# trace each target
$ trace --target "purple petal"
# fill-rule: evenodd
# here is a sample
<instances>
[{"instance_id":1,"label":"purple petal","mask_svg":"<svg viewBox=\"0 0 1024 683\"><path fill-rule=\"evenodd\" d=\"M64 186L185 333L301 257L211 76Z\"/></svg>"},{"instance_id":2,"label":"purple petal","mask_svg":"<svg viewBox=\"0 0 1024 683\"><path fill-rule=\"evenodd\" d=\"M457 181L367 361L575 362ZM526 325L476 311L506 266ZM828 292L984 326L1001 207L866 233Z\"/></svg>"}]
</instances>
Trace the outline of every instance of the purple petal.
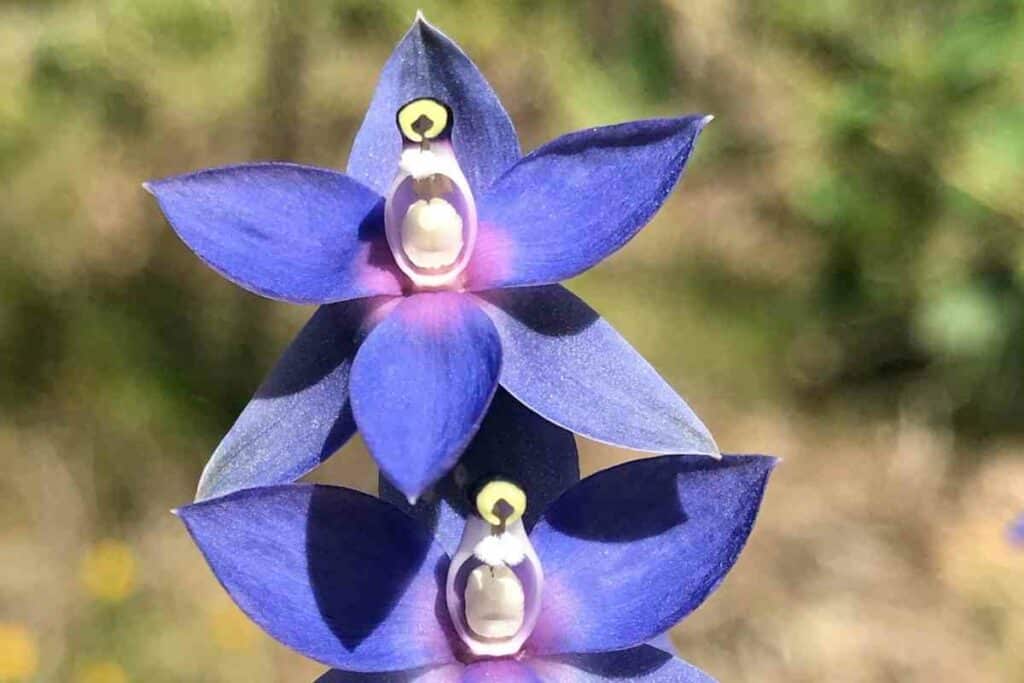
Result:
<instances>
[{"instance_id":1,"label":"purple petal","mask_svg":"<svg viewBox=\"0 0 1024 683\"><path fill-rule=\"evenodd\" d=\"M369 334L356 355L351 377L352 409L361 434L385 476L408 497L415 498L452 468L478 428L496 389L501 363L501 343L492 323L472 298L455 292L420 293L405 299Z\"/></svg>"},{"instance_id":2,"label":"purple petal","mask_svg":"<svg viewBox=\"0 0 1024 683\"><path fill-rule=\"evenodd\" d=\"M330 671L319 677L315 683L460 683L464 667L460 664L451 664L427 669L373 673L365 673L335 670Z\"/></svg>"},{"instance_id":3,"label":"purple petal","mask_svg":"<svg viewBox=\"0 0 1024 683\"><path fill-rule=\"evenodd\" d=\"M500 290L479 295L502 337L503 355L502 385L515 397L547 419L588 438L617 446L658 453L688 453L717 455L718 448L704 424L657 372L600 316L576 296L561 286Z\"/></svg>"},{"instance_id":4,"label":"purple petal","mask_svg":"<svg viewBox=\"0 0 1024 683\"><path fill-rule=\"evenodd\" d=\"M435 540L451 553L458 547L466 516L474 513L469 490L487 477L501 477L518 483L528 492L529 498L524 520L527 530L531 529L546 508L568 488L579 481L579 464L576 446L572 434L541 418L503 390L498 390L478 431L454 469L413 505L409 504L405 496L384 478L380 478L381 497L407 512L434 530Z\"/></svg>"},{"instance_id":5,"label":"purple petal","mask_svg":"<svg viewBox=\"0 0 1024 683\"><path fill-rule=\"evenodd\" d=\"M546 683L546 679L541 679L527 666L517 661L510 659L497 659L481 661L470 665L466 668L460 683Z\"/></svg>"},{"instance_id":6,"label":"purple petal","mask_svg":"<svg viewBox=\"0 0 1024 683\"><path fill-rule=\"evenodd\" d=\"M672 640L669 632L663 632L650 639L646 643L646 645L656 648L674 656L679 656L680 654L679 650Z\"/></svg>"},{"instance_id":7,"label":"purple petal","mask_svg":"<svg viewBox=\"0 0 1024 683\"><path fill-rule=\"evenodd\" d=\"M478 201L480 236L471 262L470 289L479 290L503 287L554 283L576 275L593 266L623 246L654 216L680 177L701 129L711 120L703 115L680 118L639 121L576 132L557 139L526 156L494 183Z\"/></svg>"},{"instance_id":8,"label":"purple petal","mask_svg":"<svg viewBox=\"0 0 1024 683\"><path fill-rule=\"evenodd\" d=\"M325 306L318 310L287 349L217 448L203 472L197 491L197 501L219 496L241 489L293 482L328 458L355 433L355 425L349 404L348 387L350 367L355 354L360 327L381 300L347 302Z\"/></svg>"},{"instance_id":9,"label":"purple petal","mask_svg":"<svg viewBox=\"0 0 1024 683\"><path fill-rule=\"evenodd\" d=\"M1007 532L1010 543L1014 546L1019 547L1024 547L1024 514L1020 514L1008 527L1008 531Z\"/></svg>"},{"instance_id":10,"label":"purple petal","mask_svg":"<svg viewBox=\"0 0 1024 683\"><path fill-rule=\"evenodd\" d=\"M725 456L721 461L699 456L666 456L629 462L588 477L564 494L546 513L530 535L546 573L541 617L527 647L537 654L585 653L634 647L665 631L700 605L719 584L735 562L754 524L767 479L777 459L758 456Z\"/></svg>"},{"instance_id":11,"label":"purple petal","mask_svg":"<svg viewBox=\"0 0 1024 683\"><path fill-rule=\"evenodd\" d=\"M447 626L438 621L438 600L443 598L443 582L449 558L417 522L380 500L352 490L324 486L288 485L246 490L182 508L178 512L217 577L243 611L273 637L310 658L341 669L357 671L387 671L416 668L453 661Z\"/></svg>"},{"instance_id":12,"label":"purple petal","mask_svg":"<svg viewBox=\"0 0 1024 683\"><path fill-rule=\"evenodd\" d=\"M264 163L223 167L146 183L146 188L155 196L165 216L182 240L204 261L234 283L263 296L298 303L325 303L378 295L398 295L401 291L401 278L384 237L383 200L367 187L339 172L284 163Z\"/></svg>"},{"instance_id":13,"label":"purple petal","mask_svg":"<svg viewBox=\"0 0 1024 683\"><path fill-rule=\"evenodd\" d=\"M443 101L452 108L454 116L453 142L460 165L474 193L481 193L520 157L518 139L510 119L493 90L474 64L454 42L420 17L414 23L386 63L364 121L355 138L347 169L351 175L382 194L388 191L395 177L402 145L395 121L397 109L415 98L430 97Z\"/></svg>"},{"instance_id":14,"label":"purple petal","mask_svg":"<svg viewBox=\"0 0 1024 683\"><path fill-rule=\"evenodd\" d=\"M715 683L714 679L686 662L656 648L648 646L641 646L621 651L549 657L531 660L530 665L545 683L596 683L604 681L613 681L641 683Z\"/></svg>"}]
</instances>

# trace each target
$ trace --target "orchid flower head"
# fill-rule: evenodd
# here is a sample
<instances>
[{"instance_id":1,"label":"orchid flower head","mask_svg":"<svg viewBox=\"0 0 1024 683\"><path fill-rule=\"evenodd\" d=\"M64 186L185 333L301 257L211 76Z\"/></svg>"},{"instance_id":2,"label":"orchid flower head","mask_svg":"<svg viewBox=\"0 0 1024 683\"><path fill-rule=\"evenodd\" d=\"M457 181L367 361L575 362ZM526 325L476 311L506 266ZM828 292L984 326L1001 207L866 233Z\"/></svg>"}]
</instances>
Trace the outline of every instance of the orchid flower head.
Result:
<instances>
[{"instance_id":1,"label":"orchid flower head","mask_svg":"<svg viewBox=\"0 0 1024 683\"><path fill-rule=\"evenodd\" d=\"M775 458L759 456L725 456L720 461L702 456L668 455L629 462L582 479L545 508L535 525L523 524L529 494L506 480L488 480L475 496L476 513L467 518L458 547L451 553L420 520L379 499L344 488L296 484L248 489L188 506L178 512L218 578L241 608L272 636L300 652L333 668L320 683L403 681L447 683L489 681L555 682L580 681L708 682L713 679L670 653L648 644L698 607L724 578L737 559L754 523Z\"/></svg>"},{"instance_id":2,"label":"orchid flower head","mask_svg":"<svg viewBox=\"0 0 1024 683\"><path fill-rule=\"evenodd\" d=\"M202 260L231 281L261 296L320 307L283 355L215 451L202 476L196 496L200 500L251 487L291 483L329 457L358 430L387 479L412 502L456 465L500 387L547 420L594 440L646 452L718 455L718 448L704 424L657 372L594 310L557 283L587 270L622 247L652 218L681 177L698 136L710 118L702 115L635 121L567 134L523 156L512 122L490 85L463 50L419 16L385 65L344 172L287 163L253 163L209 169L146 184L176 233Z\"/></svg>"}]
</instances>

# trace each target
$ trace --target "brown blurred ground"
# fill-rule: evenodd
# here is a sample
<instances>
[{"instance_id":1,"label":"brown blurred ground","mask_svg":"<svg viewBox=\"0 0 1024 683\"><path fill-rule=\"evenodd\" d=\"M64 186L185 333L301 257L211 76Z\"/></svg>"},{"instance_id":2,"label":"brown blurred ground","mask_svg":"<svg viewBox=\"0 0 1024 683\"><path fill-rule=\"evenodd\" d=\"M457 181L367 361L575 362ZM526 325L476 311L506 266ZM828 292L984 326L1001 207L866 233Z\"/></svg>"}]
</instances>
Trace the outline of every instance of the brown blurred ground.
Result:
<instances>
[{"instance_id":1,"label":"brown blurred ground","mask_svg":"<svg viewBox=\"0 0 1024 683\"><path fill-rule=\"evenodd\" d=\"M897 9L866 2L483 2L421 3L429 18L461 43L491 79L513 116L527 149L567 130L627 119L695 111L716 113L682 185L653 224L611 261L571 283L659 368L711 427L725 451L782 455L750 546L723 587L673 634L683 654L722 681L1024 681L1024 554L1005 543L1005 525L1024 505L1019 294L1024 270L1020 89L1024 24L1021 3L907 3ZM54 1L0 3L0 681L309 681L321 670L263 636L233 608L168 510L190 500L203 461L309 310L255 299L206 270L173 236L138 185L144 179L231 162L270 157L340 167L381 65L414 14L415 2ZM357 443L315 476L371 489L376 475ZM584 469L591 471L637 455L584 443ZM977 59L963 66L955 43L973 40L964 49Z\"/></svg>"}]
</instances>

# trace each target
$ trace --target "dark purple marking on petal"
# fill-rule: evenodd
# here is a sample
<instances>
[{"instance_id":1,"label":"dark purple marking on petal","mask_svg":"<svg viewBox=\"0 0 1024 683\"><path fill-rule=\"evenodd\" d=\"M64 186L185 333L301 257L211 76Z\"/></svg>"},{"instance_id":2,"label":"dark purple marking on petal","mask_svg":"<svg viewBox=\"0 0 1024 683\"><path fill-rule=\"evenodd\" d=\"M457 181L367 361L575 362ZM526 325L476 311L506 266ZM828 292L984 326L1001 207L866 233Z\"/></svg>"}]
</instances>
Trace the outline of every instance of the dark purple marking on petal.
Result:
<instances>
[{"instance_id":1,"label":"dark purple marking on petal","mask_svg":"<svg viewBox=\"0 0 1024 683\"><path fill-rule=\"evenodd\" d=\"M556 501L530 535L544 568L546 581L540 620L527 646L534 654L588 653L634 647L665 631L699 606L724 578L737 559L755 522L767 479L778 460L761 456L724 456L720 461L700 456L665 456L629 462L587 477Z\"/></svg>"},{"instance_id":2,"label":"dark purple marking on petal","mask_svg":"<svg viewBox=\"0 0 1024 683\"><path fill-rule=\"evenodd\" d=\"M459 543L467 515L476 514L474 502L470 498L475 485L492 478L500 478L516 482L528 493L527 509L523 519L527 530L531 529L547 507L569 487L579 481L579 462L575 441L571 433L543 419L503 390L499 388L477 433L453 470L422 496L415 505L410 505L405 496L381 475L379 482L381 497L407 512L433 531L436 541L450 553L454 553Z\"/></svg>"},{"instance_id":3,"label":"dark purple marking on petal","mask_svg":"<svg viewBox=\"0 0 1024 683\"><path fill-rule=\"evenodd\" d=\"M420 293L404 299L370 333L358 351L351 374L351 401L356 423L370 451L386 477L408 497L415 498L453 467L480 425L496 389L501 365L501 343L494 326L473 298L456 292Z\"/></svg>"},{"instance_id":4,"label":"dark purple marking on petal","mask_svg":"<svg viewBox=\"0 0 1024 683\"><path fill-rule=\"evenodd\" d=\"M382 194L388 192L396 175L402 144L395 117L398 108L414 99L428 97L445 102L454 112L452 140L461 167L474 193L479 194L520 157L519 142L512 123L494 91L474 64L454 42L419 16L386 63L364 121L355 138L347 169L352 176Z\"/></svg>"},{"instance_id":5,"label":"dark purple marking on petal","mask_svg":"<svg viewBox=\"0 0 1024 683\"><path fill-rule=\"evenodd\" d=\"M444 611L443 588L448 556L415 521L381 500L352 490L325 486L287 485L245 490L181 508L178 512L215 574L241 609L274 638L311 658L334 667L354 671L395 671L452 662L451 628Z\"/></svg>"},{"instance_id":6,"label":"dark purple marking on petal","mask_svg":"<svg viewBox=\"0 0 1024 683\"><path fill-rule=\"evenodd\" d=\"M340 172L286 163L258 163L217 168L155 181L144 185L156 198L167 219L180 237L202 260L231 281L261 296L297 303L327 303L372 296L400 294L405 281L394 262L384 234L383 199L367 187Z\"/></svg>"},{"instance_id":7,"label":"dark purple marking on petal","mask_svg":"<svg viewBox=\"0 0 1024 683\"><path fill-rule=\"evenodd\" d=\"M622 447L657 453L682 453L718 455L718 448L705 425L647 361L642 358L603 318L566 288L556 285L552 286L500 290L478 294L502 339L504 360L501 383L515 397L547 419L587 438Z\"/></svg>"},{"instance_id":8,"label":"dark purple marking on petal","mask_svg":"<svg viewBox=\"0 0 1024 683\"><path fill-rule=\"evenodd\" d=\"M480 223L501 236L478 242L472 259L485 264L466 285L473 290L554 283L578 275L621 248L653 217L679 180L697 137L710 118L700 115L680 118L639 121L575 132L557 139L532 152L501 176L477 202Z\"/></svg>"},{"instance_id":9,"label":"dark purple marking on petal","mask_svg":"<svg viewBox=\"0 0 1024 683\"><path fill-rule=\"evenodd\" d=\"M427 669L373 673L364 673L335 670L329 671L317 679L315 683L460 683L464 666L460 664L451 664Z\"/></svg>"},{"instance_id":10,"label":"dark purple marking on petal","mask_svg":"<svg viewBox=\"0 0 1024 683\"><path fill-rule=\"evenodd\" d=\"M363 300L324 306L317 311L286 350L217 448L204 469L195 499L202 500L227 494L240 489L294 482L335 453L356 431L349 401L349 375L361 328L377 309L387 304L383 299Z\"/></svg>"},{"instance_id":11,"label":"dark purple marking on petal","mask_svg":"<svg viewBox=\"0 0 1024 683\"><path fill-rule=\"evenodd\" d=\"M540 658L529 660L529 665L545 683L598 683L606 681L615 681L639 683L715 683L713 678L686 662L654 647L643 645L625 650L588 654L579 654Z\"/></svg>"}]
</instances>

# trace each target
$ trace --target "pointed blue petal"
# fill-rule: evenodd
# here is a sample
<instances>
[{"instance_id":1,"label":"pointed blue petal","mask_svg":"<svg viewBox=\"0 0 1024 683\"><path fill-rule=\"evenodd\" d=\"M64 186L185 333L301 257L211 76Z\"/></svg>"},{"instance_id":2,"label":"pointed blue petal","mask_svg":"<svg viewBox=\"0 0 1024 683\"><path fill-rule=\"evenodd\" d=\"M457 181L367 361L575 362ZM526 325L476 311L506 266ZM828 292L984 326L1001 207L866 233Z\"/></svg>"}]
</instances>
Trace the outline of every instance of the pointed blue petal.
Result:
<instances>
[{"instance_id":1,"label":"pointed blue petal","mask_svg":"<svg viewBox=\"0 0 1024 683\"><path fill-rule=\"evenodd\" d=\"M691 116L682 118L639 121L576 132L557 139L526 156L500 178L478 199L480 235L471 263L469 289L482 290L503 287L554 283L582 273L622 247L654 216L679 179L699 133L710 117Z\"/></svg>"},{"instance_id":2,"label":"pointed blue petal","mask_svg":"<svg viewBox=\"0 0 1024 683\"><path fill-rule=\"evenodd\" d=\"M505 391L498 389L480 428L454 469L427 492L413 505L384 477L379 478L381 497L407 512L434 531L435 540L453 554L459 543L467 515L476 513L469 495L476 484L488 478L498 477L517 482L528 492L528 506L523 519L527 529L531 529L546 508L568 488L579 481L579 461L575 441L571 433L545 420L519 402Z\"/></svg>"},{"instance_id":3,"label":"pointed blue petal","mask_svg":"<svg viewBox=\"0 0 1024 683\"><path fill-rule=\"evenodd\" d=\"M382 198L365 186L339 172L284 163L261 163L225 167L149 182L144 186L155 196L168 221L188 247L224 277L253 292L274 299L298 303L324 303L401 292L401 279L384 236Z\"/></svg>"},{"instance_id":4,"label":"pointed blue petal","mask_svg":"<svg viewBox=\"0 0 1024 683\"><path fill-rule=\"evenodd\" d=\"M721 461L699 456L666 456L629 462L588 477L564 494L546 513L530 535L545 570L545 583L540 620L527 646L536 654L588 653L637 646L668 629L699 606L720 583L735 562L754 524L766 483L777 459L758 456L726 456Z\"/></svg>"},{"instance_id":5,"label":"pointed blue petal","mask_svg":"<svg viewBox=\"0 0 1024 683\"><path fill-rule=\"evenodd\" d=\"M328 458L352 436L355 430L348 397L349 370L355 354L359 327L380 300L361 300L325 306L319 309L288 348L217 448L203 472L197 491L197 501L219 496L244 488L293 482Z\"/></svg>"},{"instance_id":6,"label":"pointed blue petal","mask_svg":"<svg viewBox=\"0 0 1024 683\"><path fill-rule=\"evenodd\" d=\"M536 671L545 683L600 683L606 681L627 683L715 683L714 679L690 664L659 649L644 645L622 651L540 658L530 661L530 667Z\"/></svg>"},{"instance_id":7,"label":"pointed blue petal","mask_svg":"<svg viewBox=\"0 0 1024 683\"><path fill-rule=\"evenodd\" d=\"M420 293L404 299L367 337L356 355L351 377L352 410L359 430L384 475L407 496L414 499L452 468L476 432L496 389L501 363L501 343L492 323L472 298L457 292Z\"/></svg>"},{"instance_id":8,"label":"pointed blue petal","mask_svg":"<svg viewBox=\"0 0 1024 683\"><path fill-rule=\"evenodd\" d=\"M515 397L547 419L588 438L622 447L657 453L718 454L718 448L706 427L671 387L604 319L567 289L557 286L500 290L479 295L502 338L504 364L500 383Z\"/></svg>"},{"instance_id":9,"label":"pointed blue petal","mask_svg":"<svg viewBox=\"0 0 1024 683\"><path fill-rule=\"evenodd\" d=\"M494 91L474 64L456 44L422 18L418 17L385 65L365 119L355 138L347 169L350 175L383 194L388 191L395 177L402 144L396 125L396 111L414 98L429 97L443 101L452 108L454 116L453 143L459 163L474 193L479 194L520 157L519 142L512 123Z\"/></svg>"},{"instance_id":10,"label":"pointed blue petal","mask_svg":"<svg viewBox=\"0 0 1024 683\"><path fill-rule=\"evenodd\" d=\"M273 637L306 656L331 666L354 671L386 671L415 668L453 661L448 628L439 621L438 600L443 600L443 583L447 567L447 555L414 520L376 498L351 490L328 486L287 485L246 490L182 508L178 512L215 574L242 610Z\"/></svg>"}]
</instances>

